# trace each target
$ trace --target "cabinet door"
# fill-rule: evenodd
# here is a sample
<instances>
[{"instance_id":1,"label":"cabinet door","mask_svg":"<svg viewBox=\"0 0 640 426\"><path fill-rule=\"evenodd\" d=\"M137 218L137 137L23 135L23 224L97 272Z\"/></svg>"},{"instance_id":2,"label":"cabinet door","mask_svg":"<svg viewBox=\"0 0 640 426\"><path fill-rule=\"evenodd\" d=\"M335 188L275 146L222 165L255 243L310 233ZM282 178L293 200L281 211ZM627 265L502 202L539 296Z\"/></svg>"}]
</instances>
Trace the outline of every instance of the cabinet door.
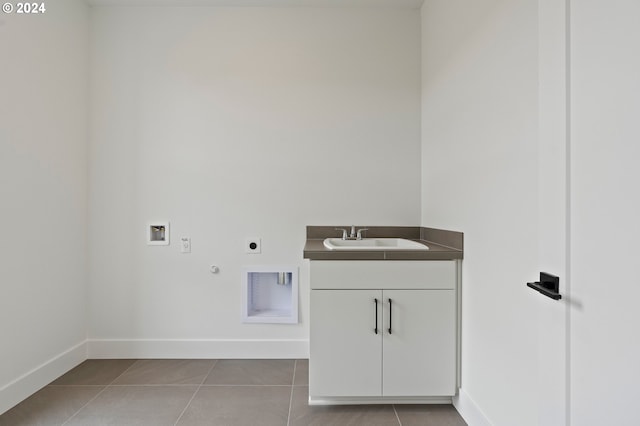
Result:
<instances>
[{"instance_id":1,"label":"cabinet door","mask_svg":"<svg viewBox=\"0 0 640 426\"><path fill-rule=\"evenodd\" d=\"M383 295L384 316L383 363L383 396L447 396L455 394L456 360L455 298L453 290L384 290ZM391 316L389 314L389 299L391 299ZM391 333L389 333L389 321L391 317Z\"/></svg>"},{"instance_id":2,"label":"cabinet door","mask_svg":"<svg viewBox=\"0 0 640 426\"><path fill-rule=\"evenodd\" d=\"M310 393L311 397L334 396L381 396L382 332L381 326L382 308L382 290L311 290L310 349L310 363L309 367ZM376 308L378 312L378 324L376 324ZM377 298L377 307L374 302Z\"/></svg>"}]
</instances>

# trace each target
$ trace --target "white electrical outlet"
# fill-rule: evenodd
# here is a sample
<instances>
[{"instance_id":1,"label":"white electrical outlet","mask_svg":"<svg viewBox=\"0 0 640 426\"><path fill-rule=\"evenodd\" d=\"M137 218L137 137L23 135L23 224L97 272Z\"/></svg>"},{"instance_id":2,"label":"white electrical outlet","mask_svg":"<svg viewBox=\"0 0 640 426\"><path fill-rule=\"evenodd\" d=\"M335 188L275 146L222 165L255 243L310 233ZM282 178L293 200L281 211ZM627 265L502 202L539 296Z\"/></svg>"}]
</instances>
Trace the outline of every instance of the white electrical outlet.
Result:
<instances>
[{"instance_id":1,"label":"white electrical outlet","mask_svg":"<svg viewBox=\"0 0 640 426\"><path fill-rule=\"evenodd\" d=\"M191 251L191 242L190 237L181 237L180 240L180 245L181 253L190 253Z\"/></svg>"},{"instance_id":2,"label":"white electrical outlet","mask_svg":"<svg viewBox=\"0 0 640 426\"><path fill-rule=\"evenodd\" d=\"M253 238L246 238L245 245L245 251L246 253L257 254L261 253L261 239L256 237L251 237Z\"/></svg>"}]
</instances>

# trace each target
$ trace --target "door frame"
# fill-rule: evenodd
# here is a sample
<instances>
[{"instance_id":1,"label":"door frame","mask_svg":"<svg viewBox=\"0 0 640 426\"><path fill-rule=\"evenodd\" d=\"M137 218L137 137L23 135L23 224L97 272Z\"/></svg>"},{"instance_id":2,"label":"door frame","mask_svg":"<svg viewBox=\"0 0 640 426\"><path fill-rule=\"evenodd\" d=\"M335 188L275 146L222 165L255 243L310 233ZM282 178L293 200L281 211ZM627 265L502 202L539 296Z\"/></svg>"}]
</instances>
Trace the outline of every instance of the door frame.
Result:
<instances>
[{"instance_id":1,"label":"door frame","mask_svg":"<svg viewBox=\"0 0 640 426\"><path fill-rule=\"evenodd\" d=\"M531 297L535 298L538 330L538 424L548 426L569 426L569 344L570 256L570 141L570 87L569 0L538 0L538 176L538 262L539 272L547 272L560 277L560 292L563 298L557 301L532 292Z\"/></svg>"}]
</instances>

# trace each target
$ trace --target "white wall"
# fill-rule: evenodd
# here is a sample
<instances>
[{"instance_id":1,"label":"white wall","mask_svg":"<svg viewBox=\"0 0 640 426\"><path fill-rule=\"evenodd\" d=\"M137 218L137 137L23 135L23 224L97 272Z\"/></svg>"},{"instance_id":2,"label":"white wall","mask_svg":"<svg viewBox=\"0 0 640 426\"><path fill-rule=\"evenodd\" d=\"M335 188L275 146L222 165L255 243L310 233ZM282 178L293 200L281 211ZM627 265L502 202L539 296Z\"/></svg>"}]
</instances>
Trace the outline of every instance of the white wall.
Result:
<instances>
[{"instance_id":1,"label":"white wall","mask_svg":"<svg viewBox=\"0 0 640 426\"><path fill-rule=\"evenodd\" d=\"M640 156L638 113L640 109L640 60L637 54L640 48L640 28L637 24L640 8L638 1L571 2L571 241L572 304L571 321L571 425L638 425L637 404L640 350L638 336L640 290L637 266L640 255L640 240L638 183L640 179L638 160Z\"/></svg>"},{"instance_id":2,"label":"white wall","mask_svg":"<svg viewBox=\"0 0 640 426\"><path fill-rule=\"evenodd\" d=\"M136 339L158 339L162 348L168 339L189 339L301 341L289 357L306 353L308 333L308 270L302 256L306 225L347 224L416 225L420 218L420 10L311 8L176 8L95 7L92 12L92 99L90 159L90 269L89 336L94 342L92 356L126 355L132 348L114 349L122 340L135 339L142 355L149 345ZM301 323L297 325L260 325L240 323L241 266L256 264L293 264L301 267ZM145 246L145 224L151 220L170 220L172 244L166 248ZM245 237L262 237L262 255L244 254ZM187 353L192 356L219 356L224 346L213 345ZM192 237L192 254L181 254L175 243L180 236ZM261 356L257 348L226 356ZM221 267L218 275L208 273L212 262ZM160 349L154 356L176 356Z\"/></svg>"},{"instance_id":3,"label":"white wall","mask_svg":"<svg viewBox=\"0 0 640 426\"><path fill-rule=\"evenodd\" d=\"M87 192L87 162L86 157L88 89L88 10L84 3L71 0L46 2L47 11L42 15L1 14L0 19L0 157L0 213L3 241L0 245L0 347L0 413L65 371L84 356L73 347L85 341Z\"/></svg>"},{"instance_id":4,"label":"white wall","mask_svg":"<svg viewBox=\"0 0 640 426\"><path fill-rule=\"evenodd\" d=\"M422 8L422 225L463 231L465 235L465 258L463 263L462 360L462 396L479 411L479 418L494 425L531 425L537 422L536 338L537 334L535 304L525 283L537 277L537 2L533 0L503 1L426 0Z\"/></svg>"}]
</instances>

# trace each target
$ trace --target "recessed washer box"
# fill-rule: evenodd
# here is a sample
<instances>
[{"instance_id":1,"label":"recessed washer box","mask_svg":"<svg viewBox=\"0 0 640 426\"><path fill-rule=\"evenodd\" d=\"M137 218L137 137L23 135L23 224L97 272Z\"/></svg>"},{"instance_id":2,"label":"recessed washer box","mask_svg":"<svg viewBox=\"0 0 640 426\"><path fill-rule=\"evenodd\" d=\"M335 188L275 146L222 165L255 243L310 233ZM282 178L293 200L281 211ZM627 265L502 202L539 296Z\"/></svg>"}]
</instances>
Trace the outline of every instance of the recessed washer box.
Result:
<instances>
[{"instance_id":1,"label":"recessed washer box","mask_svg":"<svg viewBox=\"0 0 640 426\"><path fill-rule=\"evenodd\" d=\"M147 225L147 245L169 245L169 222L152 222Z\"/></svg>"},{"instance_id":2,"label":"recessed washer box","mask_svg":"<svg viewBox=\"0 0 640 426\"><path fill-rule=\"evenodd\" d=\"M298 268L294 266L252 266L243 268L242 299L242 319L244 323L298 323Z\"/></svg>"}]
</instances>

